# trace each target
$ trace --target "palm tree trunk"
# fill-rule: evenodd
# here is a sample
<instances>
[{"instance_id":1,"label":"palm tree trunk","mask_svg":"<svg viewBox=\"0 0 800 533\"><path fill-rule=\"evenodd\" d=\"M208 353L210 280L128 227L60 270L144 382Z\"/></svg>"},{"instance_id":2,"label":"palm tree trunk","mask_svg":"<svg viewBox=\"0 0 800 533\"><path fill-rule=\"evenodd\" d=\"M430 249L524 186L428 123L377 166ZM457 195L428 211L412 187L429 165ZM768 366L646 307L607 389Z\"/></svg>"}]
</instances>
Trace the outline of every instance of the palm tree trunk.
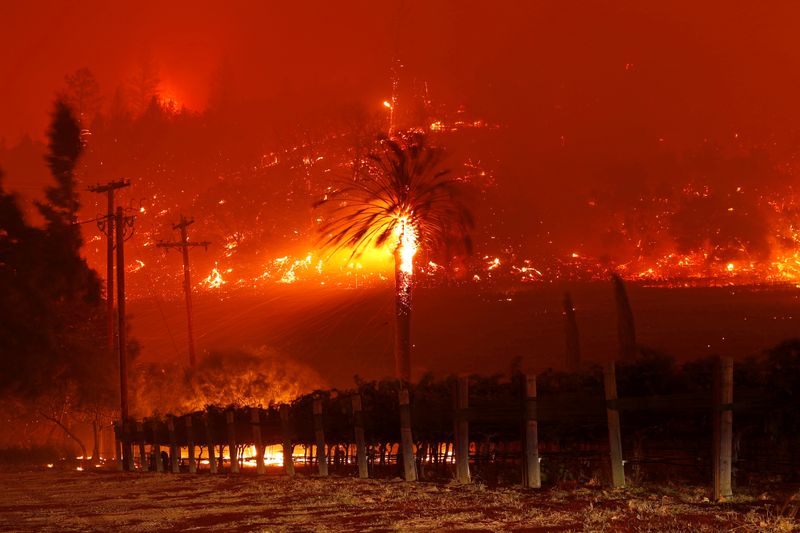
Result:
<instances>
[{"instance_id":1,"label":"palm tree trunk","mask_svg":"<svg viewBox=\"0 0 800 533\"><path fill-rule=\"evenodd\" d=\"M411 280L412 274L401 270L402 261L399 248L394 252L395 260L395 342L394 351L396 371L396 377L405 383L409 383L411 378L411 363L410 355L411 348L410 335L412 285Z\"/></svg>"}]
</instances>

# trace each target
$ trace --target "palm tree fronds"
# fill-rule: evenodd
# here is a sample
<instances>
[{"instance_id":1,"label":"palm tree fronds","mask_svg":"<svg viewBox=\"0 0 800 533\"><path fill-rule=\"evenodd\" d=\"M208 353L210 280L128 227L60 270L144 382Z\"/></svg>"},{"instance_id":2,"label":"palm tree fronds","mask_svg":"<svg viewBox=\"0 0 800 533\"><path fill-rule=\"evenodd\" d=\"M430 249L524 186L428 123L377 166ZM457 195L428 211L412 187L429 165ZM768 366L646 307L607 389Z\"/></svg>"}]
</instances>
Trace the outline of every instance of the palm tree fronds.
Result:
<instances>
[{"instance_id":1,"label":"palm tree fronds","mask_svg":"<svg viewBox=\"0 0 800 533\"><path fill-rule=\"evenodd\" d=\"M457 249L466 254L471 253L472 241L469 234L474 225L474 218L468 206L464 182L452 177L449 169L440 168L445 152L439 147L431 145L425 135L413 131L393 138L379 137L374 149L367 155L360 173L328 193L325 198L314 203L315 208L328 204L333 206L329 212L329 220L320 227L322 246L335 248L350 247L356 252L369 246L384 247L387 243L396 247L399 243L391 243L391 239L398 234L399 224L411 224L421 247L432 253Z\"/></svg>"}]
</instances>

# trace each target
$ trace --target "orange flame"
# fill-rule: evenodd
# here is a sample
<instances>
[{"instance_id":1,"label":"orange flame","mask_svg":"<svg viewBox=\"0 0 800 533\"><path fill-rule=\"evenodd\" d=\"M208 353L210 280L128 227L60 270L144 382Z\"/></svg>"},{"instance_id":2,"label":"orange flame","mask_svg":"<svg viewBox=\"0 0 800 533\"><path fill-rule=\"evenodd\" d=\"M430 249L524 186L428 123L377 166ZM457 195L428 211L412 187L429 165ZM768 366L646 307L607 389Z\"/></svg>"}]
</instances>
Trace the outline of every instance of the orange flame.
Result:
<instances>
[{"instance_id":1,"label":"orange flame","mask_svg":"<svg viewBox=\"0 0 800 533\"><path fill-rule=\"evenodd\" d=\"M226 283L218 269L215 267L209 275L203 281L202 279L201 285L211 288L217 289L221 287Z\"/></svg>"},{"instance_id":2,"label":"orange flame","mask_svg":"<svg viewBox=\"0 0 800 533\"><path fill-rule=\"evenodd\" d=\"M416 230L406 214L398 218L398 223L395 227L395 231L397 238L399 254L401 259L400 268L401 272L408 274L413 274L413 260L418 248L417 243L417 237Z\"/></svg>"}]
</instances>

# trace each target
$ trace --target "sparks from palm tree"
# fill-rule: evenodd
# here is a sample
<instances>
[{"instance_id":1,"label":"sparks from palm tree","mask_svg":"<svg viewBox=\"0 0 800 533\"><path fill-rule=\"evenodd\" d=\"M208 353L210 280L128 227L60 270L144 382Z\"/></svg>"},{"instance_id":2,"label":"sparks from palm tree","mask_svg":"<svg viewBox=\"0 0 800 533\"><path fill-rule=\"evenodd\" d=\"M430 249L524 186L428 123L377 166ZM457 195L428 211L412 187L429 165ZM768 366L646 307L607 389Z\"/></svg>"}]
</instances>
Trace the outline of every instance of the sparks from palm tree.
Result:
<instances>
[{"instance_id":1,"label":"sparks from palm tree","mask_svg":"<svg viewBox=\"0 0 800 533\"><path fill-rule=\"evenodd\" d=\"M321 227L323 246L335 253L343 249L350 249L352 258L359 256L370 246L382 248L388 245L395 258L396 319L395 354L397 376L407 382L410 378L410 318L415 256L421 247L430 253L459 249L471 253L470 232L474 223L464 197L465 183L440 167L445 151L430 144L424 134L413 131L379 139L376 149L369 155L365 173L331 191L318 205L334 203L328 222Z\"/></svg>"}]
</instances>

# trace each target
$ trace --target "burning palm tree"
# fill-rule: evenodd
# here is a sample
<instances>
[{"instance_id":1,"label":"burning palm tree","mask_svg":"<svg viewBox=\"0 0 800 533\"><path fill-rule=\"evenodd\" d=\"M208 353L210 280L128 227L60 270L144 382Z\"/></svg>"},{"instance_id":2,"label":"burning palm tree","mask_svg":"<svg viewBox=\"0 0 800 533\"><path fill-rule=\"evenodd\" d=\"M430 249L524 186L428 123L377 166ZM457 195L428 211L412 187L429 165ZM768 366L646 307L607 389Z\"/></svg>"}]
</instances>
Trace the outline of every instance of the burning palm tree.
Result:
<instances>
[{"instance_id":1,"label":"burning palm tree","mask_svg":"<svg viewBox=\"0 0 800 533\"><path fill-rule=\"evenodd\" d=\"M375 149L369 154L362 173L327 195L317 206L328 202L334 204L330 220L322 227L323 245L336 250L348 248L355 258L371 245L380 248L388 245L393 252L395 265L395 316L396 320L394 353L397 377L407 383L410 379L410 323L415 256L420 248L432 253L456 249L471 253L470 233L474 221L465 201L465 183L441 168L444 150L430 144L424 134L412 132L397 135L392 138L380 137Z\"/></svg>"}]
</instances>

